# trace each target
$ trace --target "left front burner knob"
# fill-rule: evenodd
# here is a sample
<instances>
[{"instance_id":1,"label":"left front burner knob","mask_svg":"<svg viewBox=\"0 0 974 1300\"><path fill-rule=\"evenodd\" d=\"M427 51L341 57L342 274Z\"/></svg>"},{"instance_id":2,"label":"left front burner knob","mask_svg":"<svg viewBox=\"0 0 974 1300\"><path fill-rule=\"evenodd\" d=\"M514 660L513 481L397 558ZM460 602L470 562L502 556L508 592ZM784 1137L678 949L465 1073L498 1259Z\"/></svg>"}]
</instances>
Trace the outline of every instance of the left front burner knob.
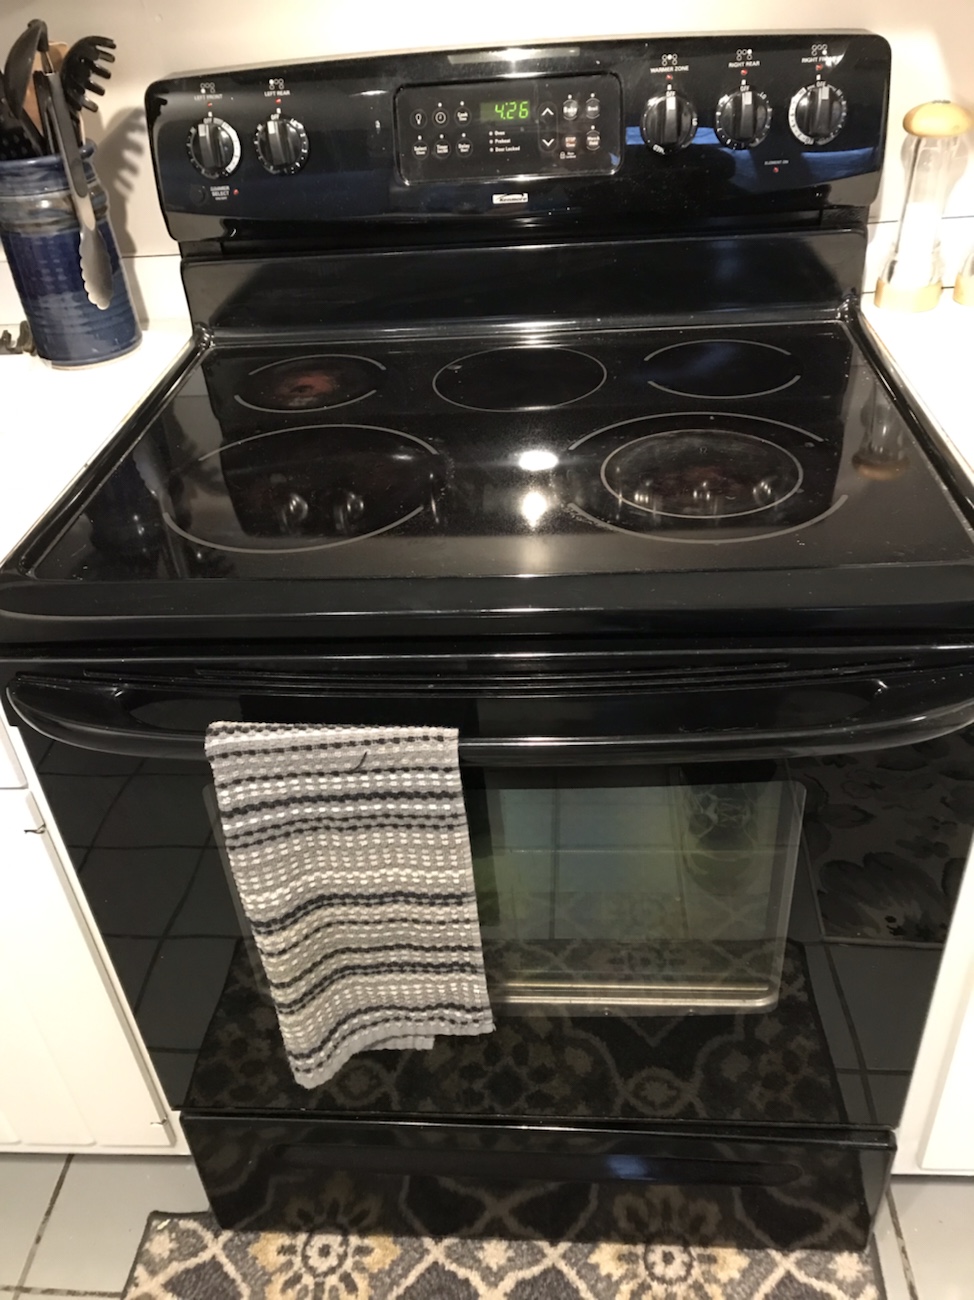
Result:
<instances>
[{"instance_id":1,"label":"left front burner knob","mask_svg":"<svg viewBox=\"0 0 974 1300\"><path fill-rule=\"evenodd\" d=\"M308 136L302 123L292 118L285 118L275 114L258 128L255 138L255 144L259 159L266 170L275 174L293 174L300 170L307 159L309 150Z\"/></svg>"},{"instance_id":2,"label":"left front burner knob","mask_svg":"<svg viewBox=\"0 0 974 1300\"><path fill-rule=\"evenodd\" d=\"M193 165L205 176L216 180L233 172L241 160L241 147L239 137L228 123L210 114L191 129L187 142L187 149Z\"/></svg>"}]
</instances>

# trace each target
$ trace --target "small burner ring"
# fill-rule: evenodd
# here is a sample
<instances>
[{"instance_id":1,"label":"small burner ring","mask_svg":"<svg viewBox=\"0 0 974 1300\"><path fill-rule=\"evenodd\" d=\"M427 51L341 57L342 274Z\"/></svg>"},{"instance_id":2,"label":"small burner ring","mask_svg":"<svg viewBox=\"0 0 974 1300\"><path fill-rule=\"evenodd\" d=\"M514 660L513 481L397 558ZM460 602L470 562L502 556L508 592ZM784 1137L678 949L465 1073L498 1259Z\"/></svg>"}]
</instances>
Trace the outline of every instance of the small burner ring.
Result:
<instances>
[{"instance_id":1,"label":"small burner ring","mask_svg":"<svg viewBox=\"0 0 974 1300\"><path fill-rule=\"evenodd\" d=\"M754 339L709 338L670 344L644 357L649 384L659 391L678 396L714 400L738 400L769 396L789 388L800 380L802 372L798 360L786 349Z\"/></svg>"},{"instance_id":2,"label":"small burner ring","mask_svg":"<svg viewBox=\"0 0 974 1300\"><path fill-rule=\"evenodd\" d=\"M376 392L387 369L380 363L368 357L349 353L319 353L294 357L265 364L249 372L234 400L246 409L277 414L291 412L298 414L335 409L363 400Z\"/></svg>"},{"instance_id":3,"label":"small burner ring","mask_svg":"<svg viewBox=\"0 0 974 1300\"><path fill-rule=\"evenodd\" d=\"M476 411L541 411L569 405L591 395L605 384L607 372L603 364L587 353L555 345L520 345L479 351L457 359L438 370L433 380L433 387L438 396L453 405Z\"/></svg>"}]
</instances>

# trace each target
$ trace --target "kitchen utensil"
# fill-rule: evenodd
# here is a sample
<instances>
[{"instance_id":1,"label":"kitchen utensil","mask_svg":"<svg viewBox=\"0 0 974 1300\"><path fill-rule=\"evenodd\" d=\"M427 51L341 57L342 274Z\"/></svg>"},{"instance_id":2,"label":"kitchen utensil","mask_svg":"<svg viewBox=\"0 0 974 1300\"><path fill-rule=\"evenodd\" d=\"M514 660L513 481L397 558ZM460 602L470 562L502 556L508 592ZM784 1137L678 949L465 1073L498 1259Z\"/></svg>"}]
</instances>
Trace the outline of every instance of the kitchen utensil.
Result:
<instances>
[{"instance_id":1,"label":"kitchen utensil","mask_svg":"<svg viewBox=\"0 0 974 1300\"><path fill-rule=\"evenodd\" d=\"M40 134L46 138L47 134L42 114L38 105L32 75L25 95L24 110L37 129ZM49 42L47 49L48 56L55 71L59 70L68 48L67 44L63 42ZM39 51L34 55L33 72L43 71L43 57Z\"/></svg>"},{"instance_id":2,"label":"kitchen utensil","mask_svg":"<svg viewBox=\"0 0 974 1300\"><path fill-rule=\"evenodd\" d=\"M11 46L4 68L4 94L13 116L19 120L36 153L41 154L48 151L42 128L31 119L27 107L27 99L32 80L35 56L41 43L47 47L47 27L42 20L36 19L31 21Z\"/></svg>"},{"instance_id":3,"label":"kitchen utensil","mask_svg":"<svg viewBox=\"0 0 974 1300\"><path fill-rule=\"evenodd\" d=\"M81 38L66 51L60 71L65 97L73 113L78 116L83 108L95 113L98 105L86 97L89 92L102 96L106 91L95 78L106 80L111 77L111 72L101 64L115 62L114 55L109 52L116 48L115 42L107 37L94 35Z\"/></svg>"},{"instance_id":4,"label":"kitchen utensil","mask_svg":"<svg viewBox=\"0 0 974 1300\"><path fill-rule=\"evenodd\" d=\"M0 94L0 162L25 159L36 156L37 151L32 141L27 135L20 121L12 113L4 98Z\"/></svg>"},{"instance_id":5,"label":"kitchen utensil","mask_svg":"<svg viewBox=\"0 0 974 1300\"><path fill-rule=\"evenodd\" d=\"M72 201L80 227L79 256L83 283L90 301L103 310L110 305L113 292L111 263L107 247L98 228L72 120L58 75L52 70L48 58L45 72L35 75L39 101L47 116L58 153L64 163Z\"/></svg>"},{"instance_id":6,"label":"kitchen utensil","mask_svg":"<svg viewBox=\"0 0 974 1300\"><path fill-rule=\"evenodd\" d=\"M943 269L940 249L940 225L952 182L951 167L959 137L971 127L972 116L960 106L943 100L918 105L906 114L902 125L912 140L907 186L896 241L876 288L875 306L911 311L925 311L937 305L942 288Z\"/></svg>"}]
</instances>

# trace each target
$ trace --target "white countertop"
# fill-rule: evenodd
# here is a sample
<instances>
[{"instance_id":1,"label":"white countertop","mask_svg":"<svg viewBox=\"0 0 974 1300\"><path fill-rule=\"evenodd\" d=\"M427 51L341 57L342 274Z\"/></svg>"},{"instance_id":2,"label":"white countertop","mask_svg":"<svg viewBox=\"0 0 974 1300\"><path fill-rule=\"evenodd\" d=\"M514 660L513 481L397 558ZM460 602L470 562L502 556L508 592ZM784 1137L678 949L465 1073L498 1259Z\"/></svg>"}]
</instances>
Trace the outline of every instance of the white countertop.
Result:
<instances>
[{"instance_id":1,"label":"white countertop","mask_svg":"<svg viewBox=\"0 0 974 1300\"><path fill-rule=\"evenodd\" d=\"M0 449L4 471L0 476L0 555L6 556L109 439L177 358L190 338L189 318L156 321L146 330L140 347L127 357L81 370L58 370L34 357L0 357ZM974 389L974 308L959 307L946 290L937 309L924 314L905 314L876 309L869 295L864 302L864 316L890 361L942 436L950 443L974 476L974 419L971 412Z\"/></svg>"}]
</instances>

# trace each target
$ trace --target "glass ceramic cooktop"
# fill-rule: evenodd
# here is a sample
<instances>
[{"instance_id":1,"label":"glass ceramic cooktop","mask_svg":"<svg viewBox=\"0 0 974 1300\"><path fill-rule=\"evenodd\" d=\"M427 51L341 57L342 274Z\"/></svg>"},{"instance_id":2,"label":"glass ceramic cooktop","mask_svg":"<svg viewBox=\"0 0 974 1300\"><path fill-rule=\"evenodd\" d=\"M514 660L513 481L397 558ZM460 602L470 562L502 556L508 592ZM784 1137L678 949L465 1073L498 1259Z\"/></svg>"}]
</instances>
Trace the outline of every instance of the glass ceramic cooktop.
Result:
<instances>
[{"instance_id":1,"label":"glass ceramic cooktop","mask_svg":"<svg viewBox=\"0 0 974 1300\"><path fill-rule=\"evenodd\" d=\"M969 558L973 548L966 524L842 325L793 323L770 326L638 330L521 338L433 337L401 341L373 338L338 344L215 347L189 372L177 392L34 570L37 576L80 579L250 577L454 577L859 565Z\"/></svg>"}]
</instances>

